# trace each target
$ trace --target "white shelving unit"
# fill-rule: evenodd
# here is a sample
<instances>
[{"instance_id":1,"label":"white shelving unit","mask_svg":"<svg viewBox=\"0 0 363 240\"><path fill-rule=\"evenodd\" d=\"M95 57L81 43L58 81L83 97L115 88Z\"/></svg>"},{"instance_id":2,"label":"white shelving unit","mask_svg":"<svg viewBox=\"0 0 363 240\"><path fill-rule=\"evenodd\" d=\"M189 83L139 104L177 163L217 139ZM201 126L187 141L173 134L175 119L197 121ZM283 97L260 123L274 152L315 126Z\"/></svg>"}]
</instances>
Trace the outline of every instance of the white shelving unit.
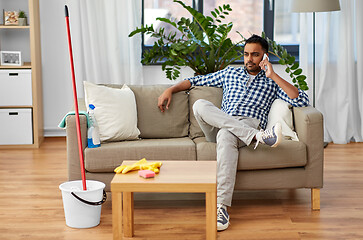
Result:
<instances>
[{"instance_id":1,"label":"white shelving unit","mask_svg":"<svg viewBox=\"0 0 363 240\"><path fill-rule=\"evenodd\" d=\"M1 19L0 30L0 51L21 51L25 63L21 66L14 66L0 65L0 86L1 92L6 93L7 99L4 98L5 94L0 95L0 111L3 115L0 115L0 123L6 131L0 133L0 149L9 148L38 148L44 139L43 128L43 108L42 99L41 58L40 35L39 6L39 0L0 0ZM10 11L15 11L22 10L26 12L28 24L27 26L5 26L3 20L3 9ZM27 131L18 136L28 135L31 131L29 142L29 137L25 140L19 138L19 142L15 139L19 131ZM5 139L9 139L8 143Z\"/></svg>"}]
</instances>

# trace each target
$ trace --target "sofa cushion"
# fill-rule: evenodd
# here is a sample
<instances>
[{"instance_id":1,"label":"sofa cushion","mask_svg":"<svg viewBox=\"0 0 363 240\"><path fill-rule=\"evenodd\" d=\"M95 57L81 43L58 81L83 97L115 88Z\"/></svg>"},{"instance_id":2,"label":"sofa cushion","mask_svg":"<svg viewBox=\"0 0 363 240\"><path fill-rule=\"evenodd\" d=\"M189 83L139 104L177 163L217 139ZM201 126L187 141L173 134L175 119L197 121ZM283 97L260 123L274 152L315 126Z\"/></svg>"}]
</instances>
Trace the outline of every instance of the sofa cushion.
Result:
<instances>
[{"instance_id":1,"label":"sofa cushion","mask_svg":"<svg viewBox=\"0 0 363 240\"><path fill-rule=\"evenodd\" d=\"M189 117L188 96L185 91L173 94L172 100L169 109L163 113L162 113L158 107L158 98L169 85L136 86L136 85L130 87L135 94L137 106L138 124L138 129L141 131L140 138L176 138L188 136L189 122Z\"/></svg>"},{"instance_id":2,"label":"sofa cushion","mask_svg":"<svg viewBox=\"0 0 363 240\"><path fill-rule=\"evenodd\" d=\"M113 88L84 81L85 102L87 107L91 104L95 105L94 115L97 121L99 128L99 135L101 142L111 141L132 140L137 139L140 133L139 129L137 129L137 111L135 97L134 93L125 85L121 88Z\"/></svg>"},{"instance_id":3,"label":"sofa cushion","mask_svg":"<svg viewBox=\"0 0 363 240\"><path fill-rule=\"evenodd\" d=\"M281 99L277 98L278 99L275 99L271 106L270 111L268 115L268 122L266 128L266 129L270 129L278 122L281 124L282 128L282 135L283 135L285 139L290 139L298 142L298 138L296 132L292 130L294 130L293 122L293 118L291 108L292 106L288 103Z\"/></svg>"},{"instance_id":4,"label":"sofa cushion","mask_svg":"<svg viewBox=\"0 0 363 240\"><path fill-rule=\"evenodd\" d=\"M123 160L139 160L145 157L148 161L157 160L196 160L195 144L190 138L187 137L183 138L157 139L143 139L131 141L113 142L103 144L98 148L85 148L85 169L89 172L113 172L114 169L121 164Z\"/></svg>"},{"instance_id":5,"label":"sofa cushion","mask_svg":"<svg viewBox=\"0 0 363 240\"><path fill-rule=\"evenodd\" d=\"M246 147L241 148L239 152L238 170L248 170L271 169L281 168L296 167L304 167L307 163L306 145L303 142L288 140L281 142L278 147L272 148L267 145L260 144L256 150L254 150L254 143Z\"/></svg>"},{"instance_id":6,"label":"sofa cushion","mask_svg":"<svg viewBox=\"0 0 363 240\"><path fill-rule=\"evenodd\" d=\"M216 160L217 155L216 154L216 143L207 142L205 137L200 137L193 139L196 145L196 150L197 160Z\"/></svg>"},{"instance_id":7,"label":"sofa cushion","mask_svg":"<svg viewBox=\"0 0 363 240\"><path fill-rule=\"evenodd\" d=\"M190 118L189 116L190 121L189 136L193 139L199 137L204 137L204 135L197 121L194 116L193 109L193 104L199 99L204 99L209 101L219 108L221 107L222 97L222 90L221 88L200 86L194 86L189 92L189 100Z\"/></svg>"},{"instance_id":8,"label":"sofa cushion","mask_svg":"<svg viewBox=\"0 0 363 240\"><path fill-rule=\"evenodd\" d=\"M257 149L254 151L254 142L247 147L243 147L239 149L238 170L253 170L270 169L294 167L301 167L305 166L307 162L306 153L306 145L301 142L289 140L283 140L278 147L272 148L266 145L259 144ZM193 140L196 144L197 154L197 160L216 160L216 143L207 142L204 137L202 138L197 138Z\"/></svg>"}]
</instances>

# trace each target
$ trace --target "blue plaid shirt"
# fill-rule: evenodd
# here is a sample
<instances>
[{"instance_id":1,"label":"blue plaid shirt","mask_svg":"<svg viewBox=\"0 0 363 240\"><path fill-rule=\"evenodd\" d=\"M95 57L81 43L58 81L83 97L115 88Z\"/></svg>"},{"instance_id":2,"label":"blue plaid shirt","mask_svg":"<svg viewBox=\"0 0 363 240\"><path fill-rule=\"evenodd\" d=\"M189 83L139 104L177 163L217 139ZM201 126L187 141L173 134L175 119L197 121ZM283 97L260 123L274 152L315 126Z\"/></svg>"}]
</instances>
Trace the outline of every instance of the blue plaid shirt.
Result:
<instances>
[{"instance_id":1,"label":"blue plaid shirt","mask_svg":"<svg viewBox=\"0 0 363 240\"><path fill-rule=\"evenodd\" d=\"M221 109L226 113L233 116L244 116L254 118L260 120L260 127L265 129L270 108L273 102L276 98L280 98L295 107L301 107L306 106L310 103L307 94L303 91L299 89L299 96L294 99L289 98L287 94L271 79L266 77L265 71L260 71L255 77L250 84L246 88L246 85L249 79L249 75L245 67L234 68L230 66L214 73L187 78L193 86L206 86L223 88L223 95Z\"/></svg>"}]
</instances>

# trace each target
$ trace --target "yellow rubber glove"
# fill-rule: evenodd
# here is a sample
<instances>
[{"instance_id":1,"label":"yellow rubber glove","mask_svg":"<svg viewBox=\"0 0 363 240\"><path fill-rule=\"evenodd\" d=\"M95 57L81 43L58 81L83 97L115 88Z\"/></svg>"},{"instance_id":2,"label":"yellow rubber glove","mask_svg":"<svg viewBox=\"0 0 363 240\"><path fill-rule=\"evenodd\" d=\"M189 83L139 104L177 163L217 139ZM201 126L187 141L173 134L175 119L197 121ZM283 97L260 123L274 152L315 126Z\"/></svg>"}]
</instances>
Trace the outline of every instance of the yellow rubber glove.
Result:
<instances>
[{"instance_id":1,"label":"yellow rubber glove","mask_svg":"<svg viewBox=\"0 0 363 240\"><path fill-rule=\"evenodd\" d=\"M126 167L126 165L122 165L114 169L114 172L117 173L117 174L122 172Z\"/></svg>"},{"instance_id":2,"label":"yellow rubber glove","mask_svg":"<svg viewBox=\"0 0 363 240\"><path fill-rule=\"evenodd\" d=\"M126 166L123 170L122 172L123 174L133 170L140 170L140 165L145 164L147 162L145 158L142 159L130 166Z\"/></svg>"},{"instance_id":3,"label":"yellow rubber glove","mask_svg":"<svg viewBox=\"0 0 363 240\"><path fill-rule=\"evenodd\" d=\"M122 173L124 174L130 171L137 170L150 170L156 172L154 173L159 173L160 170L158 169L161 167L162 163L160 162L146 162L148 161L144 158L131 165L122 165L114 169L114 172L117 173Z\"/></svg>"}]
</instances>

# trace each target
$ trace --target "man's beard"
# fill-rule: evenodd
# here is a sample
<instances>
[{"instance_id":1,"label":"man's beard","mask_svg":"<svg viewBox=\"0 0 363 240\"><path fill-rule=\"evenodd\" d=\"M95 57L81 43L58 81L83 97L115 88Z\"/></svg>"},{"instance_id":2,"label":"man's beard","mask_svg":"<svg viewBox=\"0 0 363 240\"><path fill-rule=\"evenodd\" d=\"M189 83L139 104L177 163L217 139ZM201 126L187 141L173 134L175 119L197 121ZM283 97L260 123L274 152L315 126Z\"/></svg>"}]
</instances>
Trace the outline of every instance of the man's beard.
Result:
<instances>
[{"instance_id":1,"label":"man's beard","mask_svg":"<svg viewBox=\"0 0 363 240\"><path fill-rule=\"evenodd\" d=\"M261 71L261 68L257 65L251 62L249 62L245 64L246 67L248 71L253 73L257 73Z\"/></svg>"}]
</instances>

